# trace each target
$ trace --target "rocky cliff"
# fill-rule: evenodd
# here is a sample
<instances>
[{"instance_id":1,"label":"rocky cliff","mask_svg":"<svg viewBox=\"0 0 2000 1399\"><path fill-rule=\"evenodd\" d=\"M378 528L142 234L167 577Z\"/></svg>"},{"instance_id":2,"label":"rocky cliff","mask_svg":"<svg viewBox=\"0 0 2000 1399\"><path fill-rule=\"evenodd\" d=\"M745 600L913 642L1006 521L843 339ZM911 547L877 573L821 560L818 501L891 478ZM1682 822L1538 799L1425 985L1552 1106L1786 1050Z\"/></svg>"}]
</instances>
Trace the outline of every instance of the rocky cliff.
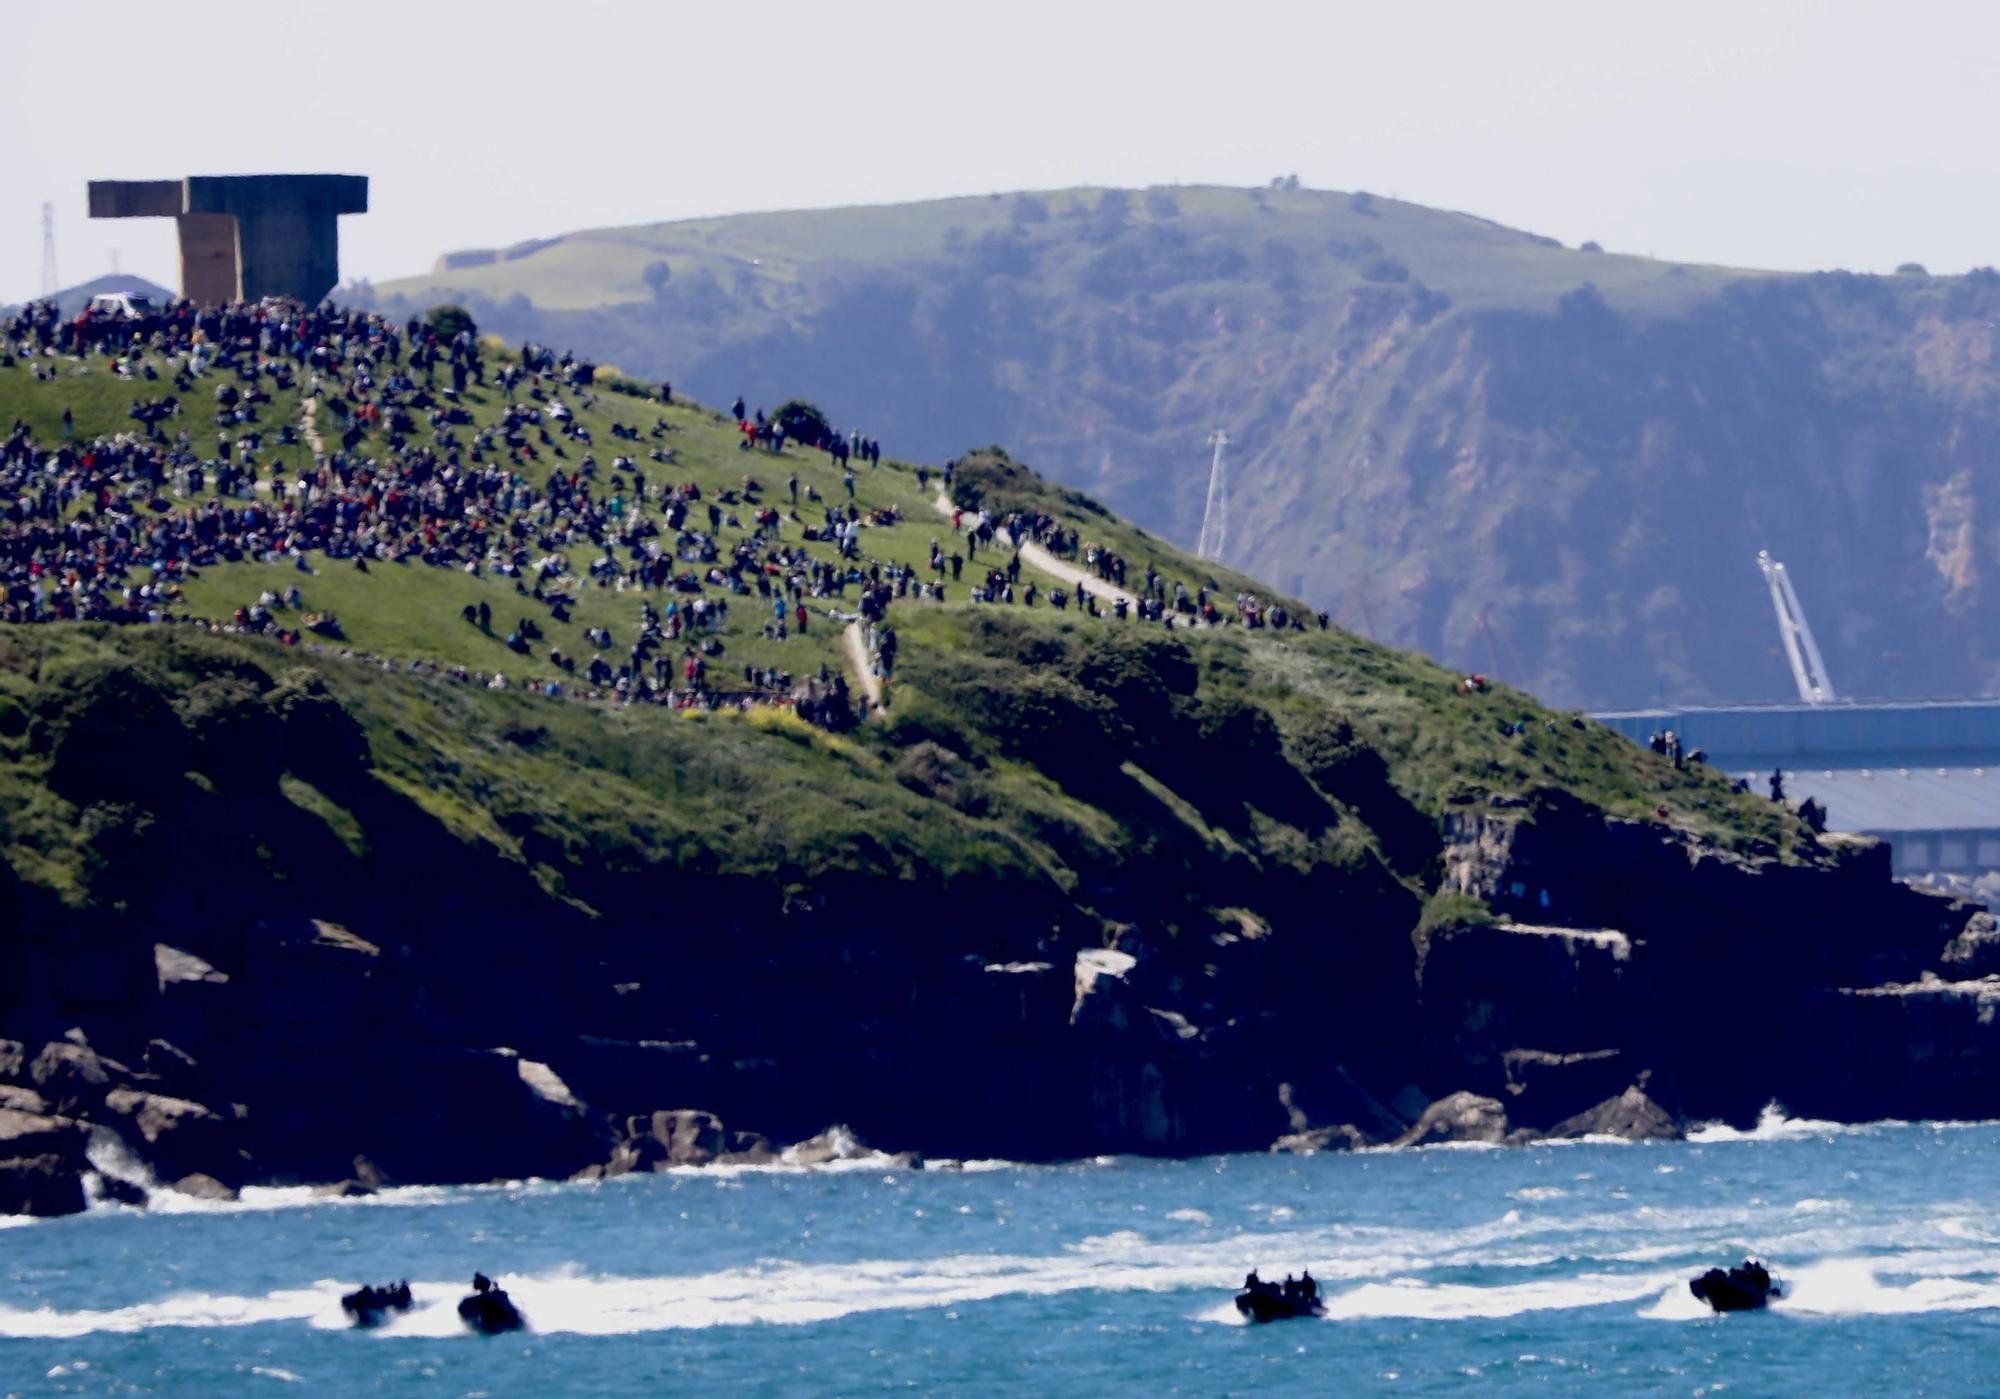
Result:
<instances>
[{"instance_id":1,"label":"rocky cliff","mask_svg":"<svg viewBox=\"0 0 2000 1399\"><path fill-rule=\"evenodd\" d=\"M853 734L543 702L181 629L30 628L0 633L0 836L0 1208L61 1213L132 1173L97 1168L136 1156L161 1181L212 1194L253 1182L420 1182L613 1172L716 1158L751 1159L839 1120L871 1139L939 1156L1049 1158L1104 1152L1177 1153L1609 1130L1651 1136L1687 1117L1749 1117L1772 1098L1828 1115L2000 1114L1990 1007L2000 981L1969 981L1985 930L1961 906L1893 884L1876 847L1818 840L1787 814L1510 693L1464 694L1437 668L1335 634L1172 634L976 608L911 619L891 719Z\"/></svg>"}]
</instances>

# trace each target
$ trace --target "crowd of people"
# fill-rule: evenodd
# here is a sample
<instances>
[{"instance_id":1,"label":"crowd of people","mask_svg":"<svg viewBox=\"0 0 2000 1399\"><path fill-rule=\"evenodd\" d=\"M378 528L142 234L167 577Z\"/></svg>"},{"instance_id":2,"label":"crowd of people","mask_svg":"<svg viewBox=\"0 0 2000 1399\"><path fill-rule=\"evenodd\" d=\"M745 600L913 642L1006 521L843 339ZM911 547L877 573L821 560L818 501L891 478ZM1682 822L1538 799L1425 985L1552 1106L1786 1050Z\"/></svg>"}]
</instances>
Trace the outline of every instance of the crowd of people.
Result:
<instances>
[{"instance_id":1,"label":"crowd of people","mask_svg":"<svg viewBox=\"0 0 2000 1399\"><path fill-rule=\"evenodd\" d=\"M65 411L60 440L43 440L21 420L0 441L0 621L189 622L184 585L203 568L247 561L282 562L300 571L419 564L512 583L522 609L513 625L494 628L486 601L465 616L526 662L593 588L635 594L636 624L626 638L592 626L574 655L548 643L545 658L564 678L535 682L543 694L666 704L783 703L835 719L849 706L844 679L748 667L741 687L716 675L733 604L771 642L811 633L813 615L865 627L867 664L883 680L895 667L895 634L885 615L896 599L945 600L975 564L966 596L974 603L1039 604L1121 619L1303 629L1305 618L1244 593L1229 614L1204 587L1168 582L1151 566L1129 591L1127 560L1045 513L954 514L952 552L933 539L925 568L864 557L862 532L904 523L896 506L862 508L848 462L880 463L878 440L828 429L817 446L842 477L844 500L791 473L780 496L753 473L718 491L679 472L672 423L614 423L600 445L577 411L597 403L595 365L532 343L490 367L471 327L272 299L210 308L179 301L141 316L96 309L65 317L52 302L34 303L0 321L0 373L109 373L162 388L135 392L126 431L83 436ZM306 609L295 587L206 624L317 648L346 639L338 618ZM1030 540L1106 586L1022 579L1021 544ZM505 674L349 653L358 659L503 688ZM783 427L736 402L743 443L783 451ZM496 421L477 422L464 399L468 386L492 384L506 406ZM304 412L272 413L279 395L295 396Z\"/></svg>"},{"instance_id":2,"label":"crowd of people","mask_svg":"<svg viewBox=\"0 0 2000 1399\"><path fill-rule=\"evenodd\" d=\"M184 582L201 568L243 561L287 561L306 574L318 567L416 563L509 579L529 605L560 623L591 585L644 596L635 637L615 655L605 628L582 663L551 648L550 661L596 693L676 703L721 692L707 674L731 597L756 597L771 610L763 634L780 640L809 628L809 604L829 609L858 590L882 603L912 591L908 570L862 558L860 506L819 501L781 513L752 476L710 498L694 480L675 480L669 424L612 428L620 453L603 463L575 408L591 401L594 366L530 343L494 376L510 403L498 423L477 426L459 397L489 373L469 327L448 335L420 321L273 301L203 309L181 301L145 317L91 310L72 318L38 302L0 322L0 370L76 373L104 364L123 378L171 378L175 393L132 403L132 430L80 440L66 412L61 441L43 442L20 420L0 443L0 621L157 621L184 616ZM812 680L777 689L766 673L739 695L837 710L842 687ZM267 599L237 609L226 629L328 636L326 620L286 627ZM262 421L275 393L297 389L309 405L304 423ZM196 446L196 402L215 404L216 446ZM509 650L529 656L540 625L527 617L506 636ZM779 539L787 519L834 557ZM892 526L896 512L875 510L867 523Z\"/></svg>"}]
</instances>

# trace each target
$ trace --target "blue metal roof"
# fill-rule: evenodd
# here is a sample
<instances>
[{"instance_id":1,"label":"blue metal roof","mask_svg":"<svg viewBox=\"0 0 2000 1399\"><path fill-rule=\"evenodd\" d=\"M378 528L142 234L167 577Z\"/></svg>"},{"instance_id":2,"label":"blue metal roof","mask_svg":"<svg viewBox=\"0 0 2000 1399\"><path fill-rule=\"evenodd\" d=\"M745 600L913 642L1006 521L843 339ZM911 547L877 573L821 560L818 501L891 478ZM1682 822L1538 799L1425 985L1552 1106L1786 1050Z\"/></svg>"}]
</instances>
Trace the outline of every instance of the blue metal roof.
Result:
<instances>
[{"instance_id":1,"label":"blue metal roof","mask_svg":"<svg viewBox=\"0 0 2000 1399\"><path fill-rule=\"evenodd\" d=\"M1848 768L1785 768L1786 796L1794 805L1810 795L1826 807L1830 830L1890 835L1899 832L1979 829L2000 831L2000 767ZM1765 790L1769 769L1738 772L1759 792Z\"/></svg>"},{"instance_id":2,"label":"blue metal roof","mask_svg":"<svg viewBox=\"0 0 2000 1399\"><path fill-rule=\"evenodd\" d=\"M2000 769L2000 700L1963 700L1868 704L1679 707L1597 714L1595 718L1643 745L1655 731L1673 729L1688 749L1704 749L1716 764L1730 768L1774 765L1832 768L1867 766L1891 768L1988 764Z\"/></svg>"}]
</instances>

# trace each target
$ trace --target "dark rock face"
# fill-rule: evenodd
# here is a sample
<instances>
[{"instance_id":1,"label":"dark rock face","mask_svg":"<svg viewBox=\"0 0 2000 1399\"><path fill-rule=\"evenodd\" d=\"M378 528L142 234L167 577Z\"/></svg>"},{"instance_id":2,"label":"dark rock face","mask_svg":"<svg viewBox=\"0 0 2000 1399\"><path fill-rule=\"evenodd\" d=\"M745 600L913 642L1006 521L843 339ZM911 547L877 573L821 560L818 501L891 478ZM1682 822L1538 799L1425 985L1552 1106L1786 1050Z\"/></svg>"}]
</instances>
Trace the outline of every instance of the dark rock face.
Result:
<instances>
[{"instance_id":1,"label":"dark rock face","mask_svg":"<svg viewBox=\"0 0 2000 1399\"><path fill-rule=\"evenodd\" d=\"M1472 812L1450 819L1444 862L1446 886L1482 897L1506 922L1500 929L1432 936L1421 970L1422 1014L1434 1064L1463 1063L1475 1089L1529 1098L1529 1084L1557 1062L1587 1096L1591 1054L1615 1048L1622 1081L1648 1080L1648 1091L1687 1116L1748 1122L1773 1098L1801 1111L1809 1099L1839 1117L1916 1115L1919 1103L1953 1103L1977 1116L2000 1111L2000 1089L1986 1070L1979 1035L1949 1008L1934 1016L1905 1014L1916 1004L1971 1004L1964 998L1884 999L1868 988L1908 983L1942 962L1941 949L1982 947L1977 930L1961 938L1973 909L1890 881L1879 845L1828 844L1830 868L1724 855L1640 822L1609 819L1553 794L1525 812ZM1864 1072L1823 1053L1830 1015L1846 1025L1867 1022L1880 1064ZM1555 1109L1532 1113L1547 1124Z\"/></svg>"},{"instance_id":2,"label":"dark rock face","mask_svg":"<svg viewBox=\"0 0 2000 1399\"><path fill-rule=\"evenodd\" d=\"M0 1159L0 1212L44 1216L64 1215L82 1211L87 1203L80 1166L74 1157L59 1151Z\"/></svg>"},{"instance_id":3,"label":"dark rock face","mask_svg":"<svg viewBox=\"0 0 2000 1399\"><path fill-rule=\"evenodd\" d=\"M1542 1135L1552 1138L1570 1139L1588 1136L1609 1136L1631 1141L1658 1140L1678 1140L1686 1135L1682 1124L1649 1098L1636 1086L1586 1111L1557 1123Z\"/></svg>"},{"instance_id":4,"label":"dark rock face","mask_svg":"<svg viewBox=\"0 0 2000 1399\"><path fill-rule=\"evenodd\" d=\"M188 1100L148 1093L129 1088L116 1088L107 1092L100 1120L120 1128L121 1135L131 1140L164 1179L201 1174L199 1166L240 1177L242 1168L232 1123L200 1104Z\"/></svg>"},{"instance_id":5,"label":"dark rock face","mask_svg":"<svg viewBox=\"0 0 2000 1399\"><path fill-rule=\"evenodd\" d=\"M35 1089L61 1113L73 1115L88 1112L102 1105L111 1085L114 1065L108 1065L89 1047L68 1042L53 1042L44 1047L29 1066L28 1076Z\"/></svg>"},{"instance_id":6,"label":"dark rock face","mask_svg":"<svg viewBox=\"0 0 2000 1399\"><path fill-rule=\"evenodd\" d=\"M1944 971L1959 979L1976 979L2000 975L2000 922L1990 913L1981 912L1972 917L1961 932L1947 944L1940 958Z\"/></svg>"},{"instance_id":7,"label":"dark rock face","mask_svg":"<svg viewBox=\"0 0 2000 1399\"><path fill-rule=\"evenodd\" d=\"M728 1129L714 1113L680 1108L628 1117L623 1134L607 1163L586 1165L572 1177L581 1180L611 1179L635 1171L663 1171L686 1167L791 1165L809 1167L865 1157L879 1157L887 1166L920 1167L923 1161L915 1153L903 1152L892 1156L874 1152L848 1128L836 1126L779 1152L762 1133Z\"/></svg>"},{"instance_id":8,"label":"dark rock face","mask_svg":"<svg viewBox=\"0 0 2000 1399\"><path fill-rule=\"evenodd\" d=\"M1992 929L1963 906L1893 884L1880 850L1843 843L1741 855L1544 791L1510 806L1455 804L1424 840L1399 841L1399 873L1374 858L1247 870L1256 913L1202 908L1165 877L1185 845L1127 863L1079 861L1073 897L1027 881L828 873L784 893L775 882L694 870L604 870L579 853L563 868L572 898L556 899L509 856L444 835L372 779L321 772L372 835L365 867L308 841L287 882L188 881L157 851L122 908L82 914L24 901L0 997L0 1117L22 1124L0 1147L6 1209L81 1209L87 1132L114 1133L164 1183L340 1182L348 1194L390 1185L838 1159L864 1138L947 1158L1052 1159L1113 1152L1310 1151L1606 1133L1651 1139L1706 1118L1748 1121L1771 1099L1820 1117L2000 1116L1989 955ZM1381 772L1330 731L1309 766L1356 802L1389 807L1398 798ZM1423 922L1422 886L1478 900L1494 917Z\"/></svg>"},{"instance_id":9,"label":"dark rock face","mask_svg":"<svg viewBox=\"0 0 2000 1399\"><path fill-rule=\"evenodd\" d=\"M729 1150L729 1138L720 1118L711 1113L686 1109L656 1111L648 1117L634 1117L627 1120L624 1140L619 1143L603 1173L616 1176L634 1170L663 1170L678 1166L700 1166L712 1163Z\"/></svg>"},{"instance_id":10,"label":"dark rock face","mask_svg":"<svg viewBox=\"0 0 2000 1399\"><path fill-rule=\"evenodd\" d=\"M84 1173L89 1167L86 1159L87 1129L75 1120L0 1108L0 1212L47 1216L79 1212L86 1207Z\"/></svg>"},{"instance_id":11,"label":"dark rock face","mask_svg":"<svg viewBox=\"0 0 2000 1399\"><path fill-rule=\"evenodd\" d=\"M1339 1126L1316 1128L1287 1134L1274 1141L1269 1149L1272 1154L1312 1155L1327 1152L1349 1151L1371 1144L1368 1138L1352 1125L1343 1124Z\"/></svg>"},{"instance_id":12,"label":"dark rock face","mask_svg":"<svg viewBox=\"0 0 2000 1399\"><path fill-rule=\"evenodd\" d=\"M1621 1093L1633 1080L1633 1069L1622 1050L1610 1049L1569 1053L1517 1049L1506 1051L1502 1056L1507 1078L1503 1097L1511 1123L1531 1128L1549 1127Z\"/></svg>"},{"instance_id":13,"label":"dark rock face","mask_svg":"<svg viewBox=\"0 0 2000 1399\"><path fill-rule=\"evenodd\" d=\"M1404 1148L1447 1143L1477 1143L1500 1144L1507 1140L1510 1130L1504 1108L1497 1100L1460 1090L1433 1103L1410 1129L1392 1144Z\"/></svg>"},{"instance_id":14,"label":"dark rock face","mask_svg":"<svg viewBox=\"0 0 2000 1399\"><path fill-rule=\"evenodd\" d=\"M172 1188L177 1192L194 1198L225 1201L237 1199L237 1191L211 1176L200 1173L192 1173L174 1181Z\"/></svg>"},{"instance_id":15,"label":"dark rock face","mask_svg":"<svg viewBox=\"0 0 2000 1399\"><path fill-rule=\"evenodd\" d=\"M1833 1113L1843 1120L1898 1118L1978 1119L1995 1116L1994 1056L2000 1053L2000 976L1951 982L1933 974L1907 982L1827 991L1811 997L1803 1033L1810 1033L1820 1061L1816 1074L1802 1076L1782 1101L1795 1111L1812 1117Z\"/></svg>"}]
</instances>

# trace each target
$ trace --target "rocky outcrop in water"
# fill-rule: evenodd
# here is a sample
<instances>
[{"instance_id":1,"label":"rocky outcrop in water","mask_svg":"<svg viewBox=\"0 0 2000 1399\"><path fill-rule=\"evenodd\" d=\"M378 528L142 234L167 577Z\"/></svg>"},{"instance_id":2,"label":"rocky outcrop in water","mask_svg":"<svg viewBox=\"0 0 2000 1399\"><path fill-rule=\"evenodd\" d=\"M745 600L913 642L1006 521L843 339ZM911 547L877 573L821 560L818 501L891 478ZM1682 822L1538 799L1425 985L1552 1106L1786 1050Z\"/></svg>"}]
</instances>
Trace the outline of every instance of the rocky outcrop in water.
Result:
<instances>
[{"instance_id":1,"label":"rocky outcrop in water","mask_svg":"<svg viewBox=\"0 0 2000 1399\"><path fill-rule=\"evenodd\" d=\"M57 1215L78 1212L86 1206L84 1175L87 1170L87 1126L71 1118L0 1108L0 1214Z\"/></svg>"}]
</instances>

